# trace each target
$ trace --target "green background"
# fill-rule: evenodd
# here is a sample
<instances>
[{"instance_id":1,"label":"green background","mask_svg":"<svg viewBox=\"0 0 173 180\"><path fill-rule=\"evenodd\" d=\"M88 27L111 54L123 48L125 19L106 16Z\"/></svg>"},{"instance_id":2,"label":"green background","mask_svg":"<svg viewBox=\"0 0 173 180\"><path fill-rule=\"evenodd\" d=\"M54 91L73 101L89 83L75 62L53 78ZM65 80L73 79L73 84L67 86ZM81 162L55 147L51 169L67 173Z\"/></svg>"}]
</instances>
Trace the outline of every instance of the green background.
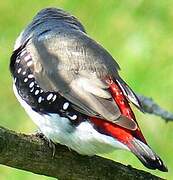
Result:
<instances>
[{"instance_id":1,"label":"green background","mask_svg":"<svg viewBox=\"0 0 173 180\"><path fill-rule=\"evenodd\" d=\"M13 94L11 85L12 81L8 68L10 56L11 55L15 39L23 28L29 23L34 15L42 8L51 6L60 7L70 12L79 18L86 28L88 34L104 46L117 60L121 67L121 75L135 91L144 95L154 98L157 102L170 111L173 110L173 19L173 0L155 0L151 1L139 0L125 0L127 1L111 0L107 1L103 0L59 0L55 1L51 0L6 0L0 2L0 105L0 125L20 132L30 133L37 129L20 106ZM116 151L112 154L107 155L108 157L125 164L129 164L136 168L144 170L168 179L173 179L173 123L166 123L161 118L135 111L139 124L150 145L163 159L168 166L169 172L165 173L157 171L151 171L147 169L139 162L135 156L128 152L122 151ZM0 165L0 180L20 180L39 179L41 180L54 179L43 176L36 175L31 173L10 168Z\"/></svg>"}]
</instances>

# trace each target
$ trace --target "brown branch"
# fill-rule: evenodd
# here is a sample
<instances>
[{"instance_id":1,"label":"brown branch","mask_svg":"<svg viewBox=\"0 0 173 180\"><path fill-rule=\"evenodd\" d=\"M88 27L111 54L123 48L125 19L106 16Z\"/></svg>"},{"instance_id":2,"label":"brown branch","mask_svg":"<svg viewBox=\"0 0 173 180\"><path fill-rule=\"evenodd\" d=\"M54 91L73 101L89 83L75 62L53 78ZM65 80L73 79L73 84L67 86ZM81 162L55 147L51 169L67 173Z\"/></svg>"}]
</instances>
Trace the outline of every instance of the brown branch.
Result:
<instances>
[{"instance_id":1,"label":"brown branch","mask_svg":"<svg viewBox=\"0 0 173 180\"><path fill-rule=\"evenodd\" d=\"M80 155L66 148L65 146L59 145L56 146L56 152L53 158L52 151L47 142L44 140L34 135L28 135L17 133L7 129L0 127L0 162L1 164L32 172L38 174L45 175L57 178L61 180L96 180L115 180L113 179L120 180L131 180L135 179L142 180L146 179L159 180L160 178L153 175L147 172L135 169L129 166L126 166L116 162L101 157L95 156L91 157L85 156Z\"/></svg>"},{"instance_id":2,"label":"brown branch","mask_svg":"<svg viewBox=\"0 0 173 180\"><path fill-rule=\"evenodd\" d=\"M163 119L167 121L165 122L172 121L173 121L173 113L167 111L161 107L156 103L154 101L152 98L148 98L148 97L142 95L138 95L138 97L144 109L144 112L151 114L153 114L161 117Z\"/></svg>"}]
</instances>

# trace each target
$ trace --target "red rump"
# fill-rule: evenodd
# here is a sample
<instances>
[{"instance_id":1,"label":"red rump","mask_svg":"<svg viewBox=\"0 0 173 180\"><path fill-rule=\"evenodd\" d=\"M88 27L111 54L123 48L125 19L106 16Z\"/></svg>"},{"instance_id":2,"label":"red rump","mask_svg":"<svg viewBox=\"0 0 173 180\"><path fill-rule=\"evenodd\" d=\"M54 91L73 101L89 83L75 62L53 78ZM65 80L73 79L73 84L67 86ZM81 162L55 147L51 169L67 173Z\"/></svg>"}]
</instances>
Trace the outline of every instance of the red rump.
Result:
<instances>
[{"instance_id":1,"label":"red rump","mask_svg":"<svg viewBox=\"0 0 173 180\"><path fill-rule=\"evenodd\" d=\"M133 138L134 137L140 140L146 144L148 144L147 143L139 128L139 127L134 131L129 130L120 126L105 120L93 117L92 116L90 120L97 126L102 129L105 133L110 135L118 140L124 144L128 145L128 142L132 140ZM118 83L112 81L110 84L109 90L112 95L113 98L117 104L122 114L123 115L130 119L134 119L137 124L135 117L134 113L133 113L127 100L118 84Z\"/></svg>"}]
</instances>

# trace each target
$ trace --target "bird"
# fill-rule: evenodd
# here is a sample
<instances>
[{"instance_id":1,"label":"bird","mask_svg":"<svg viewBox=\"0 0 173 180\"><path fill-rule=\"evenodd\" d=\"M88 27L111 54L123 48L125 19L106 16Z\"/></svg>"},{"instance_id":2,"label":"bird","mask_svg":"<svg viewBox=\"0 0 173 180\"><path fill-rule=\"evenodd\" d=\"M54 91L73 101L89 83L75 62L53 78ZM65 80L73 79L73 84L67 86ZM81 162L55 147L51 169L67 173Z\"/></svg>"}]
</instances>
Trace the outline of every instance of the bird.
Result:
<instances>
[{"instance_id":1,"label":"bird","mask_svg":"<svg viewBox=\"0 0 173 180\"><path fill-rule=\"evenodd\" d=\"M131 104L135 105L140 111L144 110L137 96L124 80L120 77L119 72L120 68L117 62L106 49L87 34L85 28L77 18L69 13L60 8L50 7L39 11L28 26L19 35L15 43L13 52L10 59L10 63L9 67L13 78L13 91L19 102L26 112L46 138L50 140L55 144L59 143L66 146L80 154L90 156L102 153L108 153L118 149L130 151L138 158L145 167L155 170L157 169L164 172L168 171L167 167L158 155L151 149L141 131L134 114L131 108Z\"/></svg>"}]
</instances>

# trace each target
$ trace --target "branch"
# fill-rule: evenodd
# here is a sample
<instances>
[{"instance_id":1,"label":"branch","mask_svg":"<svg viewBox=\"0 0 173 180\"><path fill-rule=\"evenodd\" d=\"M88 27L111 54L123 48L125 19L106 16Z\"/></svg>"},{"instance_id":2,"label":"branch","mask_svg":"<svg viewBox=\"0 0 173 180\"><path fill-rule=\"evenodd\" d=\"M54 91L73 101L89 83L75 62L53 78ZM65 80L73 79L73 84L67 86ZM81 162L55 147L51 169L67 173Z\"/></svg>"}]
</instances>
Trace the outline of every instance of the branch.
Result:
<instances>
[{"instance_id":1,"label":"branch","mask_svg":"<svg viewBox=\"0 0 173 180\"><path fill-rule=\"evenodd\" d=\"M156 104L152 98L149 98L142 95L138 95L138 97L144 109L144 112L151 114L153 114L159 116L164 119L167 121L165 122L172 121L173 121L173 113L169 112L165 110L157 104Z\"/></svg>"},{"instance_id":2,"label":"branch","mask_svg":"<svg viewBox=\"0 0 173 180\"><path fill-rule=\"evenodd\" d=\"M162 179L147 172L135 169L129 166L122 165L122 164L100 157L96 156L89 157L80 155L72 151L69 151L65 146L59 145L56 146L56 152L53 158L52 151L48 145L46 141L34 135L28 135L17 133L7 129L0 127L0 163L8 166L29 171L38 174L45 175L57 178L61 180L90 180L88 179L97 180L99 179L104 180L110 179L111 180L124 180L122 179L131 180L135 179L142 180L148 179L157 180Z\"/></svg>"}]
</instances>

